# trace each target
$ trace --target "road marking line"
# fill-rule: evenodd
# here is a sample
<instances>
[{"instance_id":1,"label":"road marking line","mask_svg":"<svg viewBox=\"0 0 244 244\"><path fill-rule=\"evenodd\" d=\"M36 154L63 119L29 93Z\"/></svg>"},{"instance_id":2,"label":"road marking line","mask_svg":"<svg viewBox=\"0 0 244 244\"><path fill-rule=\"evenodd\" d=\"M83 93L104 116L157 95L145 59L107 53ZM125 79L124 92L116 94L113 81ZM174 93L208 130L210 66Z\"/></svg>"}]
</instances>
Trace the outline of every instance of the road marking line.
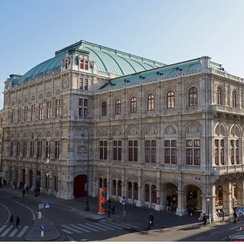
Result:
<instances>
[{"instance_id":1,"label":"road marking line","mask_svg":"<svg viewBox=\"0 0 244 244\"><path fill-rule=\"evenodd\" d=\"M16 227L16 229L12 231L12 232L9 236L9 237L13 237L16 233L21 227L20 225L18 230Z\"/></svg>"},{"instance_id":2,"label":"road marking line","mask_svg":"<svg viewBox=\"0 0 244 244\"><path fill-rule=\"evenodd\" d=\"M222 239L219 240L221 241L227 239L227 237L226 237Z\"/></svg>"},{"instance_id":3,"label":"road marking line","mask_svg":"<svg viewBox=\"0 0 244 244\"><path fill-rule=\"evenodd\" d=\"M29 226L25 226L22 230L17 237L22 237L22 236L26 230L27 230Z\"/></svg>"},{"instance_id":4,"label":"road marking line","mask_svg":"<svg viewBox=\"0 0 244 244\"><path fill-rule=\"evenodd\" d=\"M101 226L103 228L111 230L116 230L114 228L104 225L104 223L96 223L96 225Z\"/></svg>"},{"instance_id":5,"label":"road marking line","mask_svg":"<svg viewBox=\"0 0 244 244\"><path fill-rule=\"evenodd\" d=\"M80 231L76 230L73 228L66 225L60 225L68 229L77 233L83 233Z\"/></svg>"},{"instance_id":6,"label":"road marking line","mask_svg":"<svg viewBox=\"0 0 244 244\"><path fill-rule=\"evenodd\" d=\"M239 227L237 226L235 226L228 229L231 230L235 229L239 230Z\"/></svg>"},{"instance_id":7,"label":"road marking line","mask_svg":"<svg viewBox=\"0 0 244 244\"><path fill-rule=\"evenodd\" d=\"M3 225L0 229L0 232L4 229L7 225Z\"/></svg>"},{"instance_id":8,"label":"road marking line","mask_svg":"<svg viewBox=\"0 0 244 244\"><path fill-rule=\"evenodd\" d=\"M67 233L68 234L74 234L74 233L69 231L65 229L61 229L62 231Z\"/></svg>"},{"instance_id":9,"label":"road marking line","mask_svg":"<svg viewBox=\"0 0 244 244\"><path fill-rule=\"evenodd\" d=\"M204 238L204 236L200 237L195 240L198 240Z\"/></svg>"},{"instance_id":10,"label":"road marking line","mask_svg":"<svg viewBox=\"0 0 244 244\"><path fill-rule=\"evenodd\" d=\"M112 226L113 228L120 229L124 229L122 227L116 226L111 223L107 223L103 222L101 223L108 226Z\"/></svg>"},{"instance_id":11,"label":"road marking line","mask_svg":"<svg viewBox=\"0 0 244 244\"><path fill-rule=\"evenodd\" d=\"M93 228L96 228L102 230L102 231L107 231L107 229L95 225L95 223L93 224L86 223L86 225L92 226ZM95 225L95 226L94 225Z\"/></svg>"},{"instance_id":12,"label":"road marking line","mask_svg":"<svg viewBox=\"0 0 244 244\"><path fill-rule=\"evenodd\" d=\"M218 233L217 230L216 232L209 234L212 235Z\"/></svg>"},{"instance_id":13,"label":"road marking line","mask_svg":"<svg viewBox=\"0 0 244 244\"><path fill-rule=\"evenodd\" d=\"M76 224L84 228L94 231L98 232L100 230L97 230L88 226L87 226L80 224Z\"/></svg>"},{"instance_id":14,"label":"road marking line","mask_svg":"<svg viewBox=\"0 0 244 244\"><path fill-rule=\"evenodd\" d=\"M1 204L0 205L1 205L6 208L6 209L8 212L8 217L5 223L5 225L8 223L10 215L10 211L9 210L5 205Z\"/></svg>"},{"instance_id":15,"label":"road marking line","mask_svg":"<svg viewBox=\"0 0 244 244\"><path fill-rule=\"evenodd\" d=\"M12 225L10 226L9 226L1 236L2 237L3 237L15 226Z\"/></svg>"},{"instance_id":16,"label":"road marking line","mask_svg":"<svg viewBox=\"0 0 244 244\"><path fill-rule=\"evenodd\" d=\"M128 227L137 228L139 227L128 224L125 224L113 223L115 225L121 227Z\"/></svg>"},{"instance_id":17,"label":"road marking line","mask_svg":"<svg viewBox=\"0 0 244 244\"><path fill-rule=\"evenodd\" d=\"M73 224L70 224L70 226L71 226L78 229L82 231L89 232L90 232L92 231L86 230L85 229L80 227Z\"/></svg>"}]
</instances>

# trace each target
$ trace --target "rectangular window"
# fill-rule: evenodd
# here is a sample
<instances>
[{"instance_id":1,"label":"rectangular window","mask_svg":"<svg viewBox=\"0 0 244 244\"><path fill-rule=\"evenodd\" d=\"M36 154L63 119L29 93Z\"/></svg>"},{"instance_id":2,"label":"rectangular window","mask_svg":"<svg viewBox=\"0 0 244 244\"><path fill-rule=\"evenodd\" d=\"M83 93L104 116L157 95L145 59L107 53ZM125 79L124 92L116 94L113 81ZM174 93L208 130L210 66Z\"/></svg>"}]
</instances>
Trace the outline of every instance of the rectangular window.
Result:
<instances>
[{"instance_id":1,"label":"rectangular window","mask_svg":"<svg viewBox=\"0 0 244 244\"><path fill-rule=\"evenodd\" d=\"M10 156L14 156L14 143L15 142L11 141L10 148Z\"/></svg>"},{"instance_id":2,"label":"rectangular window","mask_svg":"<svg viewBox=\"0 0 244 244\"><path fill-rule=\"evenodd\" d=\"M21 121L21 108L18 108L18 123L22 122Z\"/></svg>"},{"instance_id":3,"label":"rectangular window","mask_svg":"<svg viewBox=\"0 0 244 244\"><path fill-rule=\"evenodd\" d=\"M84 100L81 98L79 98L79 117L83 117L81 116L87 117L88 115L88 99L84 99Z\"/></svg>"},{"instance_id":4,"label":"rectangular window","mask_svg":"<svg viewBox=\"0 0 244 244\"><path fill-rule=\"evenodd\" d=\"M128 140L128 161L132 161L137 162L138 160L138 142L137 140L133 141L134 140L130 140L129 142Z\"/></svg>"},{"instance_id":5,"label":"rectangular window","mask_svg":"<svg viewBox=\"0 0 244 244\"><path fill-rule=\"evenodd\" d=\"M222 149L221 148L220 153L221 164L224 165L224 149Z\"/></svg>"},{"instance_id":6,"label":"rectangular window","mask_svg":"<svg viewBox=\"0 0 244 244\"><path fill-rule=\"evenodd\" d=\"M61 99L56 99L56 110L55 117L57 118L61 117Z\"/></svg>"},{"instance_id":7,"label":"rectangular window","mask_svg":"<svg viewBox=\"0 0 244 244\"><path fill-rule=\"evenodd\" d=\"M80 78L79 85L79 89L83 89L83 78Z\"/></svg>"},{"instance_id":8,"label":"rectangular window","mask_svg":"<svg viewBox=\"0 0 244 244\"><path fill-rule=\"evenodd\" d=\"M46 118L49 119L51 118L52 112L52 101L47 101L47 113Z\"/></svg>"},{"instance_id":9,"label":"rectangular window","mask_svg":"<svg viewBox=\"0 0 244 244\"><path fill-rule=\"evenodd\" d=\"M219 149L215 149L215 165L219 165L219 155L218 157L219 153Z\"/></svg>"},{"instance_id":10,"label":"rectangular window","mask_svg":"<svg viewBox=\"0 0 244 244\"><path fill-rule=\"evenodd\" d=\"M17 157L20 156L20 141L17 141L16 146L16 155Z\"/></svg>"},{"instance_id":11,"label":"rectangular window","mask_svg":"<svg viewBox=\"0 0 244 244\"><path fill-rule=\"evenodd\" d=\"M40 158L42 157L42 141L38 141L38 153L37 157Z\"/></svg>"},{"instance_id":12,"label":"rectangular window","mask_svg":"<svg viewBox=\"0 0 244 244\"><path fill-rule=\"evenodd\" d=\"M201 164L200 157L200 144L201 146L200 140L194 140L194 144L193 145L193 140L186 140L186 164L189 165L199 165ZM194 156L193 154L194 152Z\"/></svg>"},{"instance_id":13,"label":"rectangular window","mask_svg":"<svg viewBox=\"0 0 244 244\"><path fill-rule=\"evenodd\" d=\"M200 149L194 149L194 165L200 165Z\"/></svg>"},{"instance_id":14,"label":"rectangular window","mask_svg":"<svg viewBox=\"0 0 244 244\"><path fill-rule=\"evenodd\" d=\"M193 158L192 157L192 149L186 149L186 164L188 165L192 165Z\"/></svg>"},{"instance_id":15,"label":"rectangular window","mask_svg":"<svg viewBox=\"0 0 244 244\"><path fill-rule=\"evenodd\" d=\"M165 163L177 164L177 141L175 140L166 140L164 141L165 149Z\"/></svg>"},{"instance_id":16,"label":"rectangular window","mask_svg":"<svg viewBox=\"0 0 244 244\"><path fill-rule=\"evenodd\" d=\"M80 60L80 69L84 69L84 60Z\"/></svg>"},{"instance_id":17,"label":"rectangular window","mask_svg":"<svg viewBox=\"0 0 244 244\"><path fill-rule=\"evenodd\" d=\"M24 106L24 122L27 122L28 116L28 106Z\"/></svg>"},{"instance_id":18,"label":"rectangular window","mask_svg":"<svg viewBox=\"0 0 244 244\"><path fill-rule=\"evenodd\" d=\"M51 142L50 141L46 141L46 158L50 158Z\"/></svg>"},{"instance_id":19,"label":"rectangular window","mask_svg":"<svg viewBox=\"0 0 244 244\"><path fill-rule=\"evenodd\" d=\"M14 123L14 115L15 111L16 110L12 109L11 119L11 123Z\"/></svg>"},{"instance_id":20,"label":"rectangular window","mask_svg":"<svg viewBox=\"0 0 244 244\"><path fill-rule=\"evenodd\" d=\"M107 141L100 141L100 159L105 160L107 160Z\"/></svg>"},{"instance_id":21,"label":"rectangular window","mask_svg":"<svg viewBox=\"0 0 244 244\"><path fill-rule=\"evenodd\" d=\"M60 142L59 141L55 141L55 159L59 159L59 154Z\"/></svg>"},{"instance_id":22,"label":"rectangular window","mask_svg":"<svg viewBox=\"0 0 244 244\"><path fill-rule=\"evenodd\" d=\"M23 141L23 157L26 157L27 155L27 141Z\"/></svg>"},{"instance_id":23,"label":"rectangular window","mask_svg":"<svg viewBox=\"0 0 244 244\"><path fill-rule=\"evenodd\" d=\"M85 79L84 86L84 90L88 90L88 79Z\"/></svg>"},{"instance_id":24,"label":"rectangular window","mask_svg":"<svg viewBox=\"0 0 244 244\"><path fill-rule=\"evenodd\" d=\"M31 105L31 121L34 121L35 119L35 104L33 105Z\"/></svg>"},{"instance_id":25,"label":"rectangular window","mask_svg":"<svg viewBox=\"0 0 244 244\"><path fill-rule=\"evenodd\" d=\"M39 114L38 119L41 120L43 119L43 103L39 103Z\"/></svg>"},{"instance_id":26,"label":"rectangular window","mask_svg":"<svg viewBox=\"0 0 244 244\"><path fill-rule=\"evenodd\" d=\"M34 141L30 141L30 157L34 157Z\"/></svg>"},{"instance_id":27,"label":"rectangular window","mask_svg":"<svg viewBox=\"0 0 244 244\"><path fill-rule=\"evenodd\" d=\"M150 140L152 141L147 140L146 142L145 140L145 162L149 162L154 163L156 162L156 140Z\"/></svg>"},{"instance_id":28,"label":"rectangular window","mask_svg":"<svg viewBox=\"0 0 244 244\"><path fill-rule=\"evenodd\" d=\"M120 141L113 141L113 160L116 160L121 161L122 157L122 142Z\"/></svg>"},{"instance_id":29,"label":"rectangular window","mask_svg":"<svg viewBox=\"0 0 244 244\"><path fill-rule=\"evenodd\" d=\"M85 61L85 70L88 70L88 61Z\"/></svg>"}]
</instances>

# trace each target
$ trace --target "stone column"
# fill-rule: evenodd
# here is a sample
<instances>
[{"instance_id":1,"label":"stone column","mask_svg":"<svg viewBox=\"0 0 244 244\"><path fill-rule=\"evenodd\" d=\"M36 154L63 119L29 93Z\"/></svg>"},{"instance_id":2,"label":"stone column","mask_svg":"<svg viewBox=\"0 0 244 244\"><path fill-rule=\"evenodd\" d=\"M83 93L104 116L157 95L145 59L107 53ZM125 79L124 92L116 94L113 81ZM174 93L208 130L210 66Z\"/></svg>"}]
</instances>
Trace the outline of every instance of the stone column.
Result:
<instances>
[{"instance_id":1,"label":"stone column","mask_svg":"<svg viewBox=\"0 0 244 244\"><path fill-rule=\"evenodd\" d=\"M178 206L176 210L176 215L183 216L183 215L187 215L186 202L186 192L184 191L177 191L178 195Z\"/></svg>"},{"instance_id":2,"label":"stone column","mask_svg":"<svg viewBox=\"0 0 244 244\"><path fill-rule=\"evenodd\" d=\"M144 198L142 196L142 189L143 191L142 182L142 178L141 180L142 173L142 169L138 169L138 198L136 206L140 207L143 206L144 202Z\"/></svg>"},{"instance_id":3,"label":"stone column","mask_svg":"<svg viewBox=\"0 0 244 244\"><path fill-rule=\"evenodd\" d=\"M159 199L159 203L158 201L155 207L155 210L159 211L163 210L163 204L162 206L163 202L162 197L161 189L160 185L161 187L160 181L157 182L156 194L156 198Z\"/></svg>"}]
</instances>

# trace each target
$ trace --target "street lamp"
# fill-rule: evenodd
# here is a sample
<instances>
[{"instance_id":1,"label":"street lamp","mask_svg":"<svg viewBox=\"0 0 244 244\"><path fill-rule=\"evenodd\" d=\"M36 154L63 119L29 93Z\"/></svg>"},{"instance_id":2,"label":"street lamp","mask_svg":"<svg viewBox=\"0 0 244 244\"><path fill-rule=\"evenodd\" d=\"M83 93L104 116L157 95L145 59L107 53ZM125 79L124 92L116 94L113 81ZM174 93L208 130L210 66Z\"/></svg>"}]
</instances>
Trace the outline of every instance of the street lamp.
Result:
<instances>
[{"instance_id":1,"label":"street lamp","mask_svg":"<svg viewBox=\"0 0 244 244\"><path fill-rule=\"evenodd\" d=\"M84 135L84 131L87 130L88 134L88 150L87 165L87 197L85 211L89 211L89 199L88 195L89 183L89 130L86 128L84 128L82 133L82 137L86 136Z\"/></svg>"},{"instance_id":2,"label":"street lamp","mask_svg":"<svg viewBox=\"0 0 244 244\"><path fill-rule=\"evenodd\" d=\"M37 139L36 154L36 175L35 180L36 178L36 184L35 195L33 196L38 197L38 192L37 188L38 182L37 184L38 180L38 133L36 132L33 132L34 135L36 133L37 135ZM33 135L32 138L33 140Z\"/></svg>"}]
</instances>

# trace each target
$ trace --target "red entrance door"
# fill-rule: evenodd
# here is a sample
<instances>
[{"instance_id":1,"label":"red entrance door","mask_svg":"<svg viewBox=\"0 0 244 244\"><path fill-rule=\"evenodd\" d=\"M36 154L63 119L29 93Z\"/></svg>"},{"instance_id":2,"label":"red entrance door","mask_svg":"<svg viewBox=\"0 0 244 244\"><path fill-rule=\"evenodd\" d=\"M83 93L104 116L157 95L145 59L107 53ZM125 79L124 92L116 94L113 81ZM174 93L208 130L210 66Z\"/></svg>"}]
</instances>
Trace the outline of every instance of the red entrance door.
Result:
<instances>
[{"instance_id":1,"label":"red entrance door","mask_svg":"<svg viewBox=\"0 0 244 244\"><path fill-rule=\"evenodd\" d=\"M82 197L86 196L85 184L87 183L87 176L85 175L80 175L76 177L75 176L74 183L74 196L75 198Z\"/></svg>"}]
</instances>

